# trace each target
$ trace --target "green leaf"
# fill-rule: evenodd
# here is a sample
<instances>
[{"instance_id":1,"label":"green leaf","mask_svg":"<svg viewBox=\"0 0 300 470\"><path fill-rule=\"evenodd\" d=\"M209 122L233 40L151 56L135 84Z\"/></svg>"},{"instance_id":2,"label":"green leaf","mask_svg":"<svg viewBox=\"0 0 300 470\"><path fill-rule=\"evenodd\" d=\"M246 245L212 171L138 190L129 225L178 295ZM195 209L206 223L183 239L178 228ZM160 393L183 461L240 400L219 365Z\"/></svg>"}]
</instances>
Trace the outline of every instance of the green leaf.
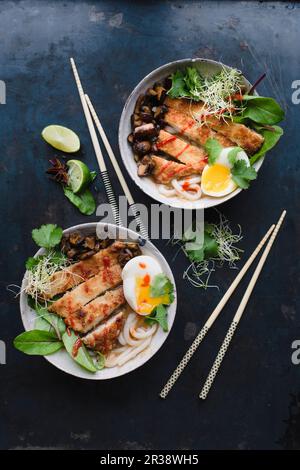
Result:
<instances>
[{"instance_id":1,"label":"green leaf","mask_svg":"<svg viewBox=\"0 0 300 470\"><path fill-rule=\"evenodd\" d=\"M189 242L185 244L185 250L190 261L195 262L200 262L206 259L213 258L217 257L218 253L218 245L216 241L212 236L212 232L213 228L211 225L205 223L204 228L204 233L202 237L199 231L194 242Z\"/></svg>"},{"instance_id":2,"label":"green leaf","mask_svg":"<svg viewBox=\"0 0 300 470\"><path fill-rule=\"evenodd\" d=\"M184 97L188 96L188 92L186 89L186 85L184 77L185 77L184 73L179 70L176 71L176 72L171 75L172 85L170 89L167 94L172 98L177 98Z\"/></svg>"},{"instance_id":3,"label":"green leaf","mask_svg":"<svg viewBox=\"0 0 300 470\"><path fill-rule=\"evenodd\" d=\"M51 332L44 331L40 330L30 330L32 331L27 331L19 335L15 338L13 343L15 348L29 355L48 355L53 353L59 350L63 347L63 343L57 339L56 335Z\"/></svg>"},{"instance_id":4,"label":"green leaf","mask_svg":"<svg viewBox=\"0 0 300 470\"><path fill-rule=\"evenodd\" d=\"M52 327L49 323L50 322L46 321L43 317L37 317L34 323L34 326L36 330L41 330L51 332L55 334L55 332Z\"/></svg>"},{"instance_id":5,"label":"green leaf","mask_svg":"<svg viewBox=\"0 0 300 470\"><path fill-rule=\"evenodd\" d=\"M165 295L169 295L169 302L166 304L170 304L173 302L174 298L173 293L174 289L173 285L169 279L165 274L161 273L162 274L157 274L154 278L152 283L150 287L150 295L153 299L154 298L160 297Z\"/></svg>"},{"instance_id":6,"label":"green leaf","mask_svg":"<svg viewBox=\"0 0 300 470\"><path fill-rule=\"evenodd\" d=\"M84 344L82 342L76 355L73 354L74 350L73 349L76 342L79 338L73 331L68 329L63 335L62 338L63 343L67 351L73 360L85 369L93 373L97 371L97 369L93 361Z\"/></svg>"},{"instance_id":7,"label":"green leaf","mask_svg":"<svg viewBox=\"0 0 300 470\"><path fill-rule=\"evenodd\" d=\"M161 304L160 303L151 313L151 314L145 317L145 321L151 324L151 323L156 322L161 326L164 332L168 331L167 310L165 306Z\"/></svg>"},{"instance_id":8,"label":"green leaf","mask_svg":"<svg viewBox=\"0 0 300 470\"><path fill-rule=\"evenodd\" d=\"M258 130L260 134L264 137L264 142L262 146L259 151L250 158L250 162L251 164L252 165L264 155L265 155L265 153L271 149L276 145L280 138L283 134L283 130L281 127L277 126L273 126L272 129L264 129L262 128Z\"/></svg>"},{"instance_id":9,"label":"green leaf","mask_svg":"<svg viewBox=\"0 0 300 470\"><path fill-rule=\"evenodd\" d=\"M46 306L42 306L34 301L34 299L32 299L29 304L30 307L35 311L39 318L40 318L48 323L50 327L52 327L56 335L57 330L60 337L66 330L66 326L62 318L56 315L49 312Z\"/></svg>"},{"instance_id":10,"label":"green leaf","mask_svg":"<svg viewBox=\"0 0 300 470\"><path fill-rule=\"evenodd\" d=\"M205 149L208 154L208 161L209 165L213 165L214 164L223 148L217 140L213 138L209 138L206 142L204 148L205 146Z\"/></svg>"},{"instance_id":11,"label":"green leaf","mask_svg":"<svg viewBox=\"0 0 300 470\"><path fill-rule=\"evenodd\" d=\"M234 147L233 149L229 151L228 156L229 163L233 166L235 163L236 162L238 153L244 150L240 147Z\"/></svg>"},{"instance_id":12,"label":"green leaf","mask_svg":"<svg viewBox=\"0 0 300 470\"><path fill-rule=\"evenodd\" d=\"M217 257L218 251L218 245L216 241L209 233L205 231L204 234L204 244L203 248L204 252L204 258L207 259Z\"/></svg>"},{"instance_id":13,"label":"green leaf","mask_svg":"<svg viewBox=\"0 0 300 470\"><path fill-rule=\"evenodd\" d=\"M246 106L242 114L243 118L249 118L253 121L260 124L264 124L271 125L276 124L283 120L285 115L284 111L276 101L273 98L258 96L243 95L243 104Z\"/></svg>"},{"instance_id":14,"label":"green leaf","mask_svg":"<svg viewBox=\"0 0 300 470\"><path fill-rule=\"evenodd\" d=\"M94 364L97 369L98 370L102 370L105 366L105 356L100 352L96 351L97 358Z\"/></svg>"},{"instance_id":15,"label":"green leaf","mask_svg":"<svg viewBox=\"0 0 300 470\"><path fill-rule=\"evenodd\" d=\"M188 91L188 95L195 101L199 101L201 97L201 93L203 85L203 79L196 68L194 67L187 67L186 72L186 74L184 80Z\"/></svg>"},{"instance_id":16,"label":"green leaf","mask_svg":"<svg viewBox=\"0 0 300 470\"><path fill-rule=\"evenodd\" d=\"M48 225L43 225L38 229L32 230L32 237L36 244L41 247L48 249L54 247L60 243L62 236L62 229L55 224L46 224Z\"/></svg>"},{"instance_id":17,"label":"green leaf","mask_svg":"<svg viewBox=\"0 0 300 470\"><path fill-rule=\"evenodd\" d=\"M41 257L35 257L37 258L31 257L29 257L26 261L25 266L28 271L30 271L34 270L39 263Z\"/></svg>"},{"instance_id":18,"label":"green leaf","mask_svg":"<svg viewBox=\"0 0 300 470\"><path fill-rule=\"evenodd\" d=\"M233 181L240 187L246 190L249 186L249 181L254 180L255 180L257 176L257 172L256 171L253 167L249 166L247 166L246 162L242 160L238 160L235 164L231 171Z\"/></svg>"},{"instance_id":19,"label":"green leaf","mask_svg":"<svg viewBox=\"0 0 300 470\"><path fill-rule=\"evenodd\" d=\"M94 198L92 194L89 189L86 189L83 193L79 194L74 194L72 190L67 187L63 188L65 196L69 199L70 202L78 208L80 212L86 215L90 215L94 213L96 209L96 203Z\"/></svg>"},{"instance_id":20,"label":"green leaf","mask_svg":"<svg viewBox=\"0 0 300 470\"><path fill-rule=\"evenodd\" d=\"M91 178L90 182L93 182L96 178L97 176L97 172L95 171L90 171L90 178Z\"/></svg>"}]
</instances>

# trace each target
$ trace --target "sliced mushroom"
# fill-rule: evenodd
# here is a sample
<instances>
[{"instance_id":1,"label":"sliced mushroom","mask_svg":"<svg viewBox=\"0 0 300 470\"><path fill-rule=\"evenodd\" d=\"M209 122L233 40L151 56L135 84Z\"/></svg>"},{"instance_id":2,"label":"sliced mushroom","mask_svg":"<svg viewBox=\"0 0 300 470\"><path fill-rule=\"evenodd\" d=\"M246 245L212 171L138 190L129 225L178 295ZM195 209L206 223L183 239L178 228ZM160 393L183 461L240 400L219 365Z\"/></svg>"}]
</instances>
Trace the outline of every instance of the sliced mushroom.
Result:
<instances>
[{"instance_id":1,"label":"sliced mushroom","mask_svg":"<svg viewBox=\"0 0 300 470\"><path fill-rule=\"evenodd\" d=\"M135 128L134 131L134 138L138 140L150 139L156 137L158 134L157 130L153 123L147 123L149 124L144 124Z\"/></svg>"},{"instance_id":2,"label":"sliced mushroom","mask_svg":"<svg viewBox=\"0 0 300 470\"><path fill-rule=\"evenodd\" d=\"M138 164L138 168L137 170L138 176L142 176L141 177L150 175L152 172L155 166L154 162L153 161L150 156L144 156L140 162Z\"/></svg>"},{"instance_id":3,"label":"sliced mushroom","mask_svg":"<svg viewBox=\"0 0 300 470\"><path fill-rule=\"evenodd\" d=\"M73 232L75 233L70 234L69 241L71 245L75 246L79 245L84 241L84 237L78 232Z\"/></svg>"},{"instance_id":4,"label":"sliced mushroom","mask_svg":"<svg viewBox=\"0 0 300 470\"><path fill-rule=\"evenodd\" d=\"M128 138L128 142L132 145L134 140L134 137L132 133L130 135L129 133L127 140Z\"/></svg>"},{"instance_id":5,"label":"sliced mushroom","mask_svg":"<svg viewBox=\"0 0 300 470\"><path fill-rule=\"evenodd\" d=\"M148 141L138 141L133 144L133 149L135 153L139 156L141 156L145 155L150 152L151 148L151 143Z\"/></svg>"}]
</instances>

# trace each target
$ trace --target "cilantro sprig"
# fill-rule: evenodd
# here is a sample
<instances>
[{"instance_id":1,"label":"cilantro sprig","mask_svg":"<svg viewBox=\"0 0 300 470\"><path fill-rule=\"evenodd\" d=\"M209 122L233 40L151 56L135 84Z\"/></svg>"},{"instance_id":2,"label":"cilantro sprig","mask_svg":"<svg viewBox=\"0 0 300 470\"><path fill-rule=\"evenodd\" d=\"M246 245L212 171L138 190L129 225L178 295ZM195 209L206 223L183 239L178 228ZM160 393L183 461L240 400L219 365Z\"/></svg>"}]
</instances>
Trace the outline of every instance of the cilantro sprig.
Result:
<instances>
[{"instance_id":1,"label":"cilantro sprig","mask_svg":"<svg viewBox=\"0 0 300 470\"><path fill-rule=\"evenodd\" d=\"M151 324L157 322L162 328L164 332L168 331L168 323L167 316L168 314L166 306L170 305L174 300L174 287L172 283L168 277L163 273L156 275L153 280L150 286L150 296L153 298L164 297L164 303L159 305L154 308L150 315L146 316L145 319L146 322Z\"/></svg>"}]
</instances>

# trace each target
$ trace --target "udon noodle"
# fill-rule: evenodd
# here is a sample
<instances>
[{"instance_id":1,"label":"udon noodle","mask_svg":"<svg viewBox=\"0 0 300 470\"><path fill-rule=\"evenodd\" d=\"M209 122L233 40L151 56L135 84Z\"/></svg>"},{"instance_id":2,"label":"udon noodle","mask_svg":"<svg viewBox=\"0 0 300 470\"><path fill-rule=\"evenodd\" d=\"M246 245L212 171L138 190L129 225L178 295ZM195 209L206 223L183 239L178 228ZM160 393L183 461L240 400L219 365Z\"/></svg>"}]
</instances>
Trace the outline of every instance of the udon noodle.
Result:
<instances>
[{"instance_id":1,"label":"udon noodle","mask_svg":"<svg viewBox=\"0 0 300 470\"><path fill-rule=\"evenodd\" d=\"M150 325L146 324L143 318L135 313L130 312L127 318L123 329L118 338L119 345L118 345L106 356L105 363L105 367L109 367L122 366L150 346L153 337L157 330L157 323Z\"/></svg>"}]
</instances>

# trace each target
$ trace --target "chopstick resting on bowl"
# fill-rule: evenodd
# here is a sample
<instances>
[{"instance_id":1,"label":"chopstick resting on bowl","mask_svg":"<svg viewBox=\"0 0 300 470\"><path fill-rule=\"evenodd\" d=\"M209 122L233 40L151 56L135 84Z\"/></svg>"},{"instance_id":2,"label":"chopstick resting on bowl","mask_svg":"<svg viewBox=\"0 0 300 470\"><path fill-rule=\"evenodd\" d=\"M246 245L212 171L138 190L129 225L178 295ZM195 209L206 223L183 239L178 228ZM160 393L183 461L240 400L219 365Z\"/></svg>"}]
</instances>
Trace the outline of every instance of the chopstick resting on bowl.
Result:
<instances>
[{"instance_id":1,"label":"chopstick resting on bowl","mask_svg":"<svg viewBox=\"0 0 300 470\"><path fill-rule=\"evenodd\" d=\"M103 143L106 149L108 155L119 180L121 186L128 201L129 206L138 224L140 229L140 233L144 239L148 239L149 237L147 232L138 213L137 207L127 184L111 146L97 114L93 105L88 95L85 93L85 99L92 117L95 123L98 130Z\"/></svg>"},{"instance_id":2,"label":"chopstick resting on bowl","mask_svg":"<svg viewBox=\"0 0 300 470\"><path fill-rule=\"evenodd\" d=\"M252 264L275 228L274 223L267 232L237 275L233 282L224 295L198 334L178 365L159 394L161 398L166 398L169 393L184 370L215 321L218 317L229 299Z\"/></svg>"},{"instance_id":3,"label":"chopstick resting on bowl","mask_svg":"<svg viewBox=\"0 0 300 470\"><path fill-rule=\"evenodd\" d=\"M109 178L106 166L99 143L89 109L85 100L84 93L79 75L73 58L70 58L71 65L77 86L81 102L85 116L91 138L96 156L98 162L101 175L104 185L109 203L110 203L115 221L117 225L122 225L119 212L119 208L117 203L110 179Z\"/></svg>"},{"instance_id":4,"label":"chopstick resting on bowl","mask_svg":"<svg viewBox=\"0 0 300 470\"><path fill-rule=\"evenodd\" d=\"M212 385L233 337L239 323L246 307L249 299L269 253L280 228L287 212L284 210L281 215L266 247L261 257L250 281L244 295L236 312L221 346L211 369L209 373L202 389L198 397L205 400Z\"/></svg>"}]
</instances>

